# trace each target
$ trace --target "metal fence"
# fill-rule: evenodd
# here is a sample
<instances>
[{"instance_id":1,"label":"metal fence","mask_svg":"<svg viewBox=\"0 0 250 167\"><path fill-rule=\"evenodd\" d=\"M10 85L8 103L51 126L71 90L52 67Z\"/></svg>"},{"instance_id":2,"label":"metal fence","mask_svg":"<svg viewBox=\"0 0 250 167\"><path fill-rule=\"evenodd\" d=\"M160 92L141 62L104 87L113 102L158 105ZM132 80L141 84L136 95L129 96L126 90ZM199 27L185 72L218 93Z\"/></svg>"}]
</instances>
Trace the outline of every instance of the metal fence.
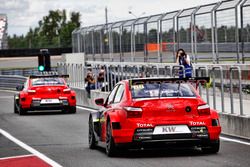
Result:
<instances>
[{"instance_id":1,"label":"metal fence","mask_svg":"<svg viewBox=\"0 0 250 167\"><path fill-rule=\"evenodd\" d=\"M77 29L72 33L72 38L73 52L85 52L87 60L133 62L174 62L175 58L175 53L178 48L184 48L193 58L195 62L200 61L205 61L215 63L219 63L222 61L231 61L239 63L243 63L250 58L250 0L226 0L216 3L208 4L196 7L144 17L139 18L132 20L126 20L107 24L90 26Z\"/></svg>"},{"instance_id":2,"label":"metal fence","mask_svg":"<svg viewBox=\"0 0 250 167\"><path fill-rule=\"evenodd\" d=\"M104 62L90 61L92 62L87 62L88 66L73 64L58 63L58 72L62 74L69 74L70 77L68 81L71 87L81 88L85 88L85 83L84 79L87 73L90 69L94 75L95 81L95 88L104 91L109 91L113 89L116 83L117 83L121 80L132 78L151 77L179 77L179 70L185 70L183 66L176 65L167 63L145 63L131 62L129 66L125 63ZM243 71L241 70L241 66L223 65L199 65L195 64L193 68L193 76L209 76L212 80L211 86L209 84L205 87L199 86L199 92L206 102L213 108L218 110L218 111L231 113L232 114L246 115L250 115L250 114L247 110L243 110L243 103L245 108L250 107L250 101L246 99L247 95L242 92L247 88L249 84L243 77ZM104 81L98 82L98 74L101 67L104 67L106 75L104 75ZM236 108L239 109L235 112Z\"/></svg>"}]
</instances>

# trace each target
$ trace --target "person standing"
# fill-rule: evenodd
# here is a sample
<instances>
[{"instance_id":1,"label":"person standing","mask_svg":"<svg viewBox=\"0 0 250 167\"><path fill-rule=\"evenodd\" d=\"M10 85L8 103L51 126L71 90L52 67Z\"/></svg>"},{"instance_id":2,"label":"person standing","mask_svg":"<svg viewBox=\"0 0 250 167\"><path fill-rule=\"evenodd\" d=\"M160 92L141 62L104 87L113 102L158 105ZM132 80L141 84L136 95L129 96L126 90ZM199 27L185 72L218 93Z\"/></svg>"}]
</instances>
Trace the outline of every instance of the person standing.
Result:
<instances>
[{"instance_id":1,"label":"person standing","mask_svg":"<svg viewBox=\"0 0 250 167\"><path fill-rule=\"evenodd\" d=\"M96 82L93 75L92 70L93 69L89 69L88 73L87 71L87 77L86 75L85 80L86 86L85 87L86 91L90 94L90 90L95 89L95 82Z\"/></svg>"},{"instance_id":2,"label":"person standing","mask_svg":"<svg viewBox=\"0 0 250 167\"><path fill-rule=\"evenodd\" d=\"M183 65L185 68L185 77L188 78L192 77L192 66L190 56L186 54L186 53L183 49L179 49L176 53L176 63L179 65ZM180 70L179 75L180 78L183 78L183 70Z\"/></svg>"}]
</instances>

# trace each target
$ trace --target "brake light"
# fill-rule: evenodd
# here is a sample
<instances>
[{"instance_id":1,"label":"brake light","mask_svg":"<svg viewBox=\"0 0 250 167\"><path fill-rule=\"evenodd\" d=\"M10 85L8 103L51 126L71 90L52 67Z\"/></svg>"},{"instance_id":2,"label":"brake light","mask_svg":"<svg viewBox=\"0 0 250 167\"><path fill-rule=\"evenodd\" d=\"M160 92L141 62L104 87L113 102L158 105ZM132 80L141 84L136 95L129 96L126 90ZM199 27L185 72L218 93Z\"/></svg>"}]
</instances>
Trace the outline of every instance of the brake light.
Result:
<instances>
[{"instance_id":1,"label":"brake light","mask_svg":"<svg viewBox=\"0 0 250 167\"><path fill-rule=\"evenodd\" d=\"M208 104L206 104L198 106L197 111L198 109L198 113L200 116L209 115L210 115L210 108Z\"/></svg>"},{"instance_id":2,"label":"brake light","mask_svg":"<svg viewBox=\"0 0 250 167\"><path fill-rule=\"evenodd\" d=\"M124 107L125 111L126 109L127 114L127 118L138 118L142 117L142 108L136 107Z\"/></svg>"},{"instance_id":3,"label":"brake light","mask_svg":"<svg viewBox=\"0 0 250 167\"><path fill-rule=\"evenodd\" d=\"M64 89L63 92L66 93L70 93L71 89L67 88L68 89Z\"/></svg>"},{"instance_id":4,"label":"brake light","mask_svg":"<svg viewBox=\"0 0 250 167\"><path fill-rule=\"evenodd\" d=\"M28 90L28 92L27 90L28 94L35 94L36 92L36 90Z\"/></svg>"}]
</instances>

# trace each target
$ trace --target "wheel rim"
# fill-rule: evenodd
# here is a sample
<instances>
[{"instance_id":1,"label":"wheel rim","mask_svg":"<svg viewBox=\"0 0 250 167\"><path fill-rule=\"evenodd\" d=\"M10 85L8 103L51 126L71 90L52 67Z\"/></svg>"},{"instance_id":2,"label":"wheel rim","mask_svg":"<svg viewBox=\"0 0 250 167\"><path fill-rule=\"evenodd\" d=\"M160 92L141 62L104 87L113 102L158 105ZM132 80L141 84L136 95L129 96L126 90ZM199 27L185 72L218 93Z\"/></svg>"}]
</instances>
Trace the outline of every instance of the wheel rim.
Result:
<instances>
[{"instance_id":1,"label":"wheel rim","mask_svg":"<svg viewBox=\"0 0 250 167\"><path fill-rule=\"evenodd\" d=\"M111 144L111 133L110 124L108 123L106 135L106 149L107 153L109 153Z\"/></svg>"}]
</instances>

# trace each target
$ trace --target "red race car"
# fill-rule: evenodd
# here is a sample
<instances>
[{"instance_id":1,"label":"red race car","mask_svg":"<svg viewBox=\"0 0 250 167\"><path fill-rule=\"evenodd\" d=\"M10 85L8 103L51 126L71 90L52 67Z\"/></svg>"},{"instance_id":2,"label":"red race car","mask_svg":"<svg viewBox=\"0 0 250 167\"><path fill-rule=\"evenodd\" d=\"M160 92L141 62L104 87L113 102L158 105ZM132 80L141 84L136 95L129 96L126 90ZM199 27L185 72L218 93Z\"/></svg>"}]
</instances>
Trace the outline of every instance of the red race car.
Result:
<instances>
[{"instance_id":1,"label":"red race car","mask_svg":"<svg viewBox=\"0 0 250 167\"><path fill-rule=\"evenodd\" d=\"M102 99L95 99L96 105L103 106L100 111L90 113L89 120L89 146L92 150L98 144L105 145L107 156L114 156L117 152L118 148L136 149L159 148L164 148L164 146L194 146L201 147L202 151L209 153L218 153L220 145L219 136L221 132L221 128L218 115L216 111L210 108L208 104L202 100L197 90L199 84L204 84L210 81L208 77L202 78L191 78L187 79L171 78L152 78L124 80L118 83L111 92L106 100Z\"/></svg>"},{"instance_id":2,"label":"red race car","mask_svg":"<svg viewBox=\"0 0 250 167\"><path fill-rule=\"evenodd\" d=\"M23 86L16 87L20 92L14 96L14 113L18 113L21 115L27 114L27 111L44 110L61 110L66 113L76 113L76 96L75 92L68 87L64 78L68 77L68 75L54 75L47 74L43 75L34 75L29 77Z\"/></svg>"}]
</instances>

